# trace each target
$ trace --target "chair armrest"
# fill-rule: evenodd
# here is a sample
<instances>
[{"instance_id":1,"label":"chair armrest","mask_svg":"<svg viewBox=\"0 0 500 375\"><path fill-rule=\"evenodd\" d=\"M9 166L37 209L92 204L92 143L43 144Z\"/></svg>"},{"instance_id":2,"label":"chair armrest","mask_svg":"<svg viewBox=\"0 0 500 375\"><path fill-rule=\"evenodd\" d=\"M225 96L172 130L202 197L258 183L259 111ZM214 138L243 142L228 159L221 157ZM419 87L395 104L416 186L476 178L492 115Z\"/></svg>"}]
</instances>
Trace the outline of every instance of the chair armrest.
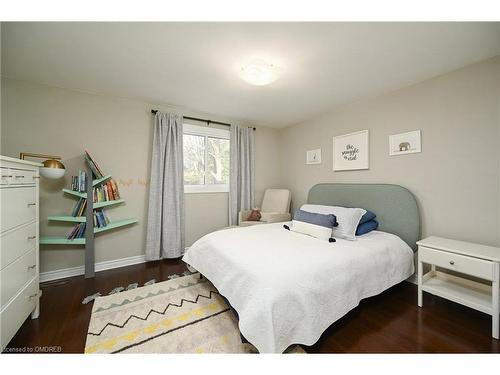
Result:
<instances>
[{"instance_id":1,"label":"chair armrest","mask_svg":"<svg viewBox=\"0 0 500 375\"><path fill-rule=\"evenodd\" d=\"M290 221L291 219L291 214L289 213L269 213L265 216L267 216L266 222L269 223L283 222Z\"/></svg>"},{"instance_id":2,"label":"chair armrest","mask_svg":"<svg viewBox=\"0 0 500 375\"><path fill-rule=\"evenodd\" d=\"M247 220L249 216L252 211L253 210L243 210L239 212L238 225L242 222Z\"/></svg>"}]
</instances>

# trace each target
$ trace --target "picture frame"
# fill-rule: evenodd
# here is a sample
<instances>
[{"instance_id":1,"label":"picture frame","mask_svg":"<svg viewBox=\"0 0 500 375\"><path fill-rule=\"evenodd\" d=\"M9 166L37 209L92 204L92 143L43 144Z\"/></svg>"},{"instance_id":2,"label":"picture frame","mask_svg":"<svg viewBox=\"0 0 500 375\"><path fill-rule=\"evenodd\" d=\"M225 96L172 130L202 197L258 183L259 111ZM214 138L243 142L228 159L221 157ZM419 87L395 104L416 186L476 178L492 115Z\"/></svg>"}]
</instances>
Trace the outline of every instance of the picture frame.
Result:
<instances>
[{"instance_id":1,"label":"picture frame","mask_svg":"<svg viewBox=\"0 0 500 375\"><path fill-rule=\"evenodd\" d=\"M319 149L309 150L306 153L306 164L308 165L317 164L321 164L321 148L317 148Z\"/></svg>"},{"instance_id":2,"label":"picture frame","mask_svg":"<svg viewBox=\"0 0 500 375\"><path fill-rule=\"evenodd\" d=\"M352 133L336 136L333 137L333 170L336 171L361 170L369 169L369 130L363 130Z\"/></svg>"},{"instance_id":3,"label":"picture frame","mask_svg":"<svg viewBox=\"0 0 500 375\"><path fill-rule=\"evenodd\" d=\"M421 152L421 132L422 131L418 130L413 131L391 135L389 137L389 155L392 156L402 155L406 154L419 153Z\"/></svg>"}]
</instances>

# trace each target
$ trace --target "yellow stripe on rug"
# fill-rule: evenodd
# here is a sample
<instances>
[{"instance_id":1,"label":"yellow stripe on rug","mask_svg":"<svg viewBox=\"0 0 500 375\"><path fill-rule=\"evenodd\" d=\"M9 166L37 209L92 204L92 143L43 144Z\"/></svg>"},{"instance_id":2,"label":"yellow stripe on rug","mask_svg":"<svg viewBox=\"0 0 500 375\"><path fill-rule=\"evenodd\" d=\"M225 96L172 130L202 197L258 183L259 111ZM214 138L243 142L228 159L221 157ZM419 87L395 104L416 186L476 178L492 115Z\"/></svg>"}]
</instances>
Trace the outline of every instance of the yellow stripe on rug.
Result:
<instances>
[{"instance_id":1,"label":"yellow stripe on rug","mask_svg":"<svg viewBox=\"0 0 500 375\"><path fill-rule=\"evenodd\" d=\"M183 313L177 316L165 319L161 321L127 333L116 337L108 338L103 341L85 348L85 353L94 353L101 349L105 349L106 352L111 351L119 343L123 341L132 342L142 335L154 335L160 328L169 329L174 327L176 322L183 323L194 317L198 318L209 315L211 313L227 309L227 306L218 302L214 302L207 305L199 307Z\"/></svg>"}]
</instances>

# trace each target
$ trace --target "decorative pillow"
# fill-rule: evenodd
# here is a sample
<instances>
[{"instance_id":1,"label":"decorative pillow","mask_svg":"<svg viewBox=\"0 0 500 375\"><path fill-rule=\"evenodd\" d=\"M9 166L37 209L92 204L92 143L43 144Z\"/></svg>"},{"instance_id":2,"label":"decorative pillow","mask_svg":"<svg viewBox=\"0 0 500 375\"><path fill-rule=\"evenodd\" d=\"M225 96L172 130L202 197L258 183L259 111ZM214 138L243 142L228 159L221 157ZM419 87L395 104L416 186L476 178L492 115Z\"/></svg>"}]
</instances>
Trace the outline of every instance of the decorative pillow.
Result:
<instances>
[{"instance_id":1,"label":"decorative pillow","mask_svg":"<svg viewBox=\"0 0 500 375\"><path fill-rule=\"evenodd\" d=\"M257 209L253 209L247 219L249 221L260 221L261 217L261 214L259 210Z\"/></svg>"},{"instance_id":2,"label":"decorative pillow","mask_svg":"<svg viewBox=\"0 0 500 375\"><path fill-rule=\"evenodd\" d=\"M360 225L365 223L376 218L376 214L369 210L366 210L366 213L362 216L359 225L360 223Z\"/></svg>"},{"instance_id":3,"label":"decorative pillow","mask_svg":"<svg viewBox=\"0 0 500 375\"><path fill-rule=\"evenodd\" d=\"M349 208L337 206L332 206L308 204L303 204L301 210L314 213L325 214L332 214L336 216L338 224L338 226L332 228L332 237L350 240L356 240L356 230L362 217L367 211L361 208Z\"/></svg>"},{"instance_id":4,"label":"decorative pillow","mask_svg":"<svg viewBox=\"0 0 500 375\"><path fill-rule=\"evenodd\" d=\"M299 233L305 234L326 241L334 242L334 239L330 240L332 236L332 229L337 223L335 215L331 214L321 214L308 212L301 210L295 210L294 216L290 230Z\"/></svg>"},{"instance_id":5,"label":"decorative pillow","mask_svg":"<svg viewBox=\"0 0 500 375\"><path fill-rule=\"evenodd\" d=\"M370 221L363 223L359 224L356 231L356 236L359 236L370 232L377 229L379 224L378 221L374 220L370 220Z\"/></svg>"}]
</instances>

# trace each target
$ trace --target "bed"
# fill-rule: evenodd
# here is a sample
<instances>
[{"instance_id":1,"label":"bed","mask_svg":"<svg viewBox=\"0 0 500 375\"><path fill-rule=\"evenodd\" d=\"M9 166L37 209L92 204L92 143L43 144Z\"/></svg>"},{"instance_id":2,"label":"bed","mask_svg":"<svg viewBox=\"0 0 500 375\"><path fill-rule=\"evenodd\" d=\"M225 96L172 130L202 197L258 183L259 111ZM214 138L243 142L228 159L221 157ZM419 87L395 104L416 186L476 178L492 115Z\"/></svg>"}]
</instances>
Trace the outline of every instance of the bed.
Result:
<instances>
[{"instance_id":1,"label":"bed","mask_svg":"<svg viewBox=\"0 0 500 375\"><path fill-rule=\"evenodd\" d=\"M239 325L242 335L262 353L280 353L293 344L313 345L330 325L357 306L362 299L376 295L411 276L414 271L413 253L420 231L418 207L415 198L409 191L398 185L370 184L319 184L310 189L307 203L353 207L362 207L376 213L380 223L379 229L359 237L354 241L339 239L333 244L284 229L281 223L222 230L208 234L193 244L183 257L184 261L195 268L209 280L229 302L239 315Z\"/></svg>"}]
</instances>

